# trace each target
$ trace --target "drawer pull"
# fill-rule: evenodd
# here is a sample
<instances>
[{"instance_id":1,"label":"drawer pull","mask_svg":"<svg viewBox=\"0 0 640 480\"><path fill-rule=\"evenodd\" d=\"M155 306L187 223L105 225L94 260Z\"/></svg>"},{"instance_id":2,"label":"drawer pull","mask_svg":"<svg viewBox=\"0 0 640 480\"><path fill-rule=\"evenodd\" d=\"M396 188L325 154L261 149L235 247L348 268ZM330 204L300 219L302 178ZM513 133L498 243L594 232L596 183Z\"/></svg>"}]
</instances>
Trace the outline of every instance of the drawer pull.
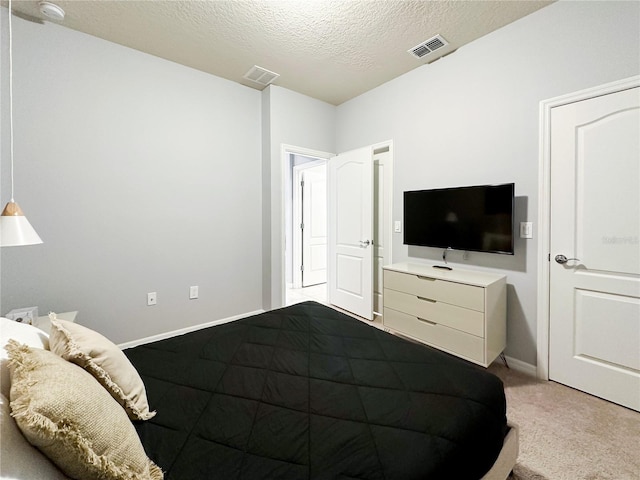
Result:
<instances>
[{"instance_id":1,"label":"drawer pull","mask_svg":"<svg viewBox=\"0 0 640 480\"><path fill-rule=\"evenodd\" d=\"M434 326L438 324L436 323L426 319L424 319L420 317L415 317L420 321Z\"/></svg>"},{"instance_id":2,"label":"drawer pull","mask_svg":"<svg viewBox=\"0 0 640 480\"><path fill-rule=\"evenodd\" d=\"M433 299L425 298L426 297L417 296L418 299L424 301L426 301L432 303L436 303L437 301Z\"/></svg>"},{"instance_id":3,"label":"drawer pull","mask_svg":"<svg viewBox=\"0 0 640 480\"><path fill-rule=\"evenodd\" d=\"M423 276L421 275L417 275L417 278L421 279L421 280L436 281L437 279L430 277Z\"/></svg>"}]
</instances>

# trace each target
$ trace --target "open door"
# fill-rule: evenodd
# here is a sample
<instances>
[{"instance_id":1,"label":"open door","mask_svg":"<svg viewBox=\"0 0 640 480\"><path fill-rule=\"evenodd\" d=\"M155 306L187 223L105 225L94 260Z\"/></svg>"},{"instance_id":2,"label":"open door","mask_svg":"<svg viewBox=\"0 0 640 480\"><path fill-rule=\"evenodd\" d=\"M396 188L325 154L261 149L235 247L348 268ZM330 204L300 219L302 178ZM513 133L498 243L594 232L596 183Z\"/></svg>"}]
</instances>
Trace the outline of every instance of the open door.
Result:
<instances>
[{"instance_id":1,"label":"open door","mask_svg":"<svg viewBox=\"0 0 640 480\"><path fill-rule=\"evenodd\" d=\"M328 176L328 226L329 248L328 293L329 303L369 320L373 320L373 172L372 147L365 147L338 155L329 161Z\"/></svg>"}]
</instances>

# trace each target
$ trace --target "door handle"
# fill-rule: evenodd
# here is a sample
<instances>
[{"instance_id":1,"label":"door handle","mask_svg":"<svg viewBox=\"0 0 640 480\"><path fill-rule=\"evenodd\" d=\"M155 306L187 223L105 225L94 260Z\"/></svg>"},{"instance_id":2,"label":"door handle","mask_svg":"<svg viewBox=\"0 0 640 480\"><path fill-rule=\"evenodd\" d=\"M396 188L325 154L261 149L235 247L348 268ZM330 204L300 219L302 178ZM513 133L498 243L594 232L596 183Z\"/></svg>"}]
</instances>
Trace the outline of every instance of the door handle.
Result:
<instances>
[{"instance_id":1,"label":"door handle","mask_svg":"<svg viewBox=\"0 0 640 480\"><path fill-rule=\"evenodd\" d=\"M370 245L371 242L368 240L361 240L360 242L360 246L364 248L365 248Z\"/></svg>"},{"instance_id":2,"label":"door handle","mask_svg":"<svg viewBox=\"0 0 640 480\"><path fill-rule=\"evenodd\" d=\"M564 255L563 254L559 254L555 256L555 261L559 264L565 264L569 261L580 261L579 259L575 258L568 258Z\"/></svg>"}]
</instances>

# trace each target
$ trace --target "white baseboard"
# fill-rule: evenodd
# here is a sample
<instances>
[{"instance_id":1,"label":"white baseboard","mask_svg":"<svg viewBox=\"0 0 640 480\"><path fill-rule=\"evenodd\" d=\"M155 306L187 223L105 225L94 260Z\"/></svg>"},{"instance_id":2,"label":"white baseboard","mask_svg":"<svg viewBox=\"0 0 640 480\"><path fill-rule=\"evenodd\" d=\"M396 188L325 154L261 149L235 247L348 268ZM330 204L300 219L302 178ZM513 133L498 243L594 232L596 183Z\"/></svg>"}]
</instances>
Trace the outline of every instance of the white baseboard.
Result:
<instances>
[{"instance_id":1,"label":"white baseboard","mask_svg":"<svg viewBox=\"0 0 640 480\"><path fill-rule=\"evenodd\" d=\"M536 366L530 364L512 357L506 356L507 362L510 368L514 370L528 375L533 377L537 377L537 370ZM502 360L499 357L494 361L502 364Z\"/></svg>"},{"instance_id":2,"label":"white baseboard","mask_svg":"<svg viewBox=\"0 0 640 480\"><path fill-rule=\"evenodd\" d=\"M197 325L163 333L127 342L117 345L121 350L161 340L188 333L205 328L223 324L258 314L263 313L265 310L260 309L255 311L237 315Z\"/></svg>"}]
</instances>

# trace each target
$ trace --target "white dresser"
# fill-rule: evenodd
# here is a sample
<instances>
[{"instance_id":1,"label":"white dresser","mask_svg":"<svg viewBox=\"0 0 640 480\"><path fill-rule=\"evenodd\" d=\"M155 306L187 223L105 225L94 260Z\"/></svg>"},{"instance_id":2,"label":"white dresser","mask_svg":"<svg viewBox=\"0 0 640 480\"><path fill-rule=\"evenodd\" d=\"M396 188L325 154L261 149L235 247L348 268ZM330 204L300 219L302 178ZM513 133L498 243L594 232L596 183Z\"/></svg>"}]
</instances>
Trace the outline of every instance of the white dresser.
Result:
<instances>
[{"instance_id":1,"label":"white dresser","mask_svg":"<svg viewBox=\"0 0 640 480\"><path fill-rule=\"evenodd\" d=\"M383 288L383 323L385 328L486 367L503 351L506 345L506 276L462 269L444 270L425 265L400 263L384 267Z\"/></svg>"}]
</instances>

